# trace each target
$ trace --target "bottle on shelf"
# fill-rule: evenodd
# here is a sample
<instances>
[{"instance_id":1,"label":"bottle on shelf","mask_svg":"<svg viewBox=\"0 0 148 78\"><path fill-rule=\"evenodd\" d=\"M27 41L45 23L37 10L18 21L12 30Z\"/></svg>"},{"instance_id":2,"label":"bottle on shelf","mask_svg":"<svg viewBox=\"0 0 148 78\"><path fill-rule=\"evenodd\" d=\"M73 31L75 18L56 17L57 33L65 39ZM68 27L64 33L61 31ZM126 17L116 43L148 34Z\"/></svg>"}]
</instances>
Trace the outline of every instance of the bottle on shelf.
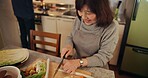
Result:
<instances>
[{"instance_id":1,"label":"bottle on shelf","mask_svg":"<svg viewBox=\"0 0 148 78\"><path fill-rule=\"evenodd\" d=\"M121 6L122 1L119 1L115 11L114 19L117 20L118 19L118 15L120 4Z\"/></svg>"}]
</instances>

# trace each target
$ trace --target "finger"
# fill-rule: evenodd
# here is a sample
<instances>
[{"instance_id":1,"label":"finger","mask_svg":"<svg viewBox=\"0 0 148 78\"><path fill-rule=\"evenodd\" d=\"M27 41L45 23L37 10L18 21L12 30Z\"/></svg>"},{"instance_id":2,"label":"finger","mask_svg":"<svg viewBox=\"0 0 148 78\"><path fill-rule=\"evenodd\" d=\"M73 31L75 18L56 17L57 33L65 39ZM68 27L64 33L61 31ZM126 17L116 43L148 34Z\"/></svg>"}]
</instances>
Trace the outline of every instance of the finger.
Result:
<instances>
[{"instance_id":1,"label":"finger","mask_svg":"<svg viewBox=\"0 0 148 78\"><path fill-rule=\"evenodd\" d=\"M75 70L74 70L69 74L75 74Z\"/></svg>"},{"instance_id":2,"label":"finger","mask_svg":"<svg viewBox=\"0 0 148 78\"><path fill-rule=\"evenodd\" d=\"M72 72L69 68L66 72L67 73L71 73Z\"/></svg>"},{"instance_id":3,"label":"finger","mask_svg":"<svg viewBox=\"0 0 148 78\"><path fill-rule=\"evenodd\" d=\"M63 64L63 65L69 60L64 59Z\"/></svg>"},{"instance_id":4,"label":"finger","mask_svg":"<svg viewBox=\"0 0 148 78\"><path fill-rule=\"evenodd\" d=\"M74 66L72 67L71 68L72 72L69 74L74 74L77 68L78 67Z\"/></svg>"},{"instance_id":5,"label":"finger","mask_svg":"<svg viewBox=\"0 0 148 78\"><path fill-rule=\"evenodd\" d=\"M62 66L63 70L67 71L65 70L69 69L66 67L67 65L65 61Z\"/></svg>"},{"instance_id":6,"label":"finger","mask_svg":"<svg viewBox=\"0 0 148 78\"><path fill-rule=\"evenodd\" d=\"M68 69L67 68L63 68L63 71L66 72L67 72Z\"/></svg>"},{"instance_id":7,"label":"finger","mask_svg":"<svg viewBox=\"0 0 148 78\"><path fill-rule=\"evenodd\" d=\"M71 51L67 49L66 51L65 49L65 53L64 52L63 57L65 55L65 59L66 58L70 55ZM65 54L66 53L66 56Z\"/></svg>"},{"instance_id":8,"label":"finger","mask_svg":"<svg viewBox=\"0 0 148 78\"><path fill-rule=\"evenodd\" d=\"M67 48L63 48L61 53L61 57L62 59L67 50Z\"/></svg>"},{"instance_id":9,"label":"finger","mask_svg":"<svg viewBox=\"0 0 148 78\"><path fill-rule=\"evenodd\" d=\"M69 50L65 57L66 58L70 55L71 51Z\"/></svg>"},{"instance_id":10,"label":"finger","mask_svg":"<svg viewBox=\"0 0 148 78\"><path fill-rule=\"evenodd\" d=\"M63 63L63 68L65 69L69 67L69 66L68 62L64 62L66 63Z\"/></svg>"},{"instance_id":11,"label":"finger","mask_svg":"<svg viewBox=\"0 0 148 78\"><path fill-rule=\"evenodd\" d=\"M63 71L66 73L69 69L68 67L64 66L63 67Z\"/></svg>"}]
</instances>

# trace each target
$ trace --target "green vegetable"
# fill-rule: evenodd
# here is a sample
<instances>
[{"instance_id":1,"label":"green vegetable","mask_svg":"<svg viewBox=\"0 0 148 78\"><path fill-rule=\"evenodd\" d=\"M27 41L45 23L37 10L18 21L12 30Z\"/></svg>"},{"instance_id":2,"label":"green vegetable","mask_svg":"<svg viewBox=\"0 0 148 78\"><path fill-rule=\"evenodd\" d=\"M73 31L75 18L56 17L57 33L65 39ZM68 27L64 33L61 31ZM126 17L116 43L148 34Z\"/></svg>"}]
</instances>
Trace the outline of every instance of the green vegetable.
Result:
<instances>
[{"instance_id":1,"label":"green vegetable","mask_svg":"<svg viewBox=\"0 0 148 78\"><path fill-rule=\"evenodd\" d=\"M36 70L38 73L43 72L47 71L46 70L46 63L44 62L39 61L38 63L37 61Z\"/></svg>"},{"instance_id":2,"label":"green vegetable","mask_svg":"<svg viewBox=\"0 0 148 78\"><path fill-rule=\"evenodd\" d=\"M39 73L31 75L25 78L42 78L45 74L47 72L39 72Z\"/></svg>"},{"instance_id":3,"label":"green vegetable","mask_svg":"<svg viewBox=\"0 0 148 78\"><path fill-rule=\"evenodd\" d=\"M22 76L22 78L26 78L23 72L23 71L20 72Z\"/></svg>"}]
</instances>

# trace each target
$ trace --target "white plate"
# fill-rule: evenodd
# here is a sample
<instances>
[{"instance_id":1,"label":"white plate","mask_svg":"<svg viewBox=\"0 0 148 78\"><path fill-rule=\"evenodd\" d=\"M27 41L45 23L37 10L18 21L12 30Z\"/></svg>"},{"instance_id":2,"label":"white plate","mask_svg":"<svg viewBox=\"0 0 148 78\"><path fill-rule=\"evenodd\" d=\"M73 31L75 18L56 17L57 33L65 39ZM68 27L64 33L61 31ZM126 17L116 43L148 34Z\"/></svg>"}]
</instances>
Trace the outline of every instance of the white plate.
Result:
<instances>
[{"instance_id":1,"label":"white plate","mask_svg":"<svg viewBox=\"0 0 148 78\"><path fill-rule=\"evenodd\" d=\"M0 53L0 58L1 56L0 62L0 66L11 65L21 62L22 63L26 61L28 59L29 55L29 51L26 49L10 49L8 50L1 50Z\"/></svg>"}]
</instances>

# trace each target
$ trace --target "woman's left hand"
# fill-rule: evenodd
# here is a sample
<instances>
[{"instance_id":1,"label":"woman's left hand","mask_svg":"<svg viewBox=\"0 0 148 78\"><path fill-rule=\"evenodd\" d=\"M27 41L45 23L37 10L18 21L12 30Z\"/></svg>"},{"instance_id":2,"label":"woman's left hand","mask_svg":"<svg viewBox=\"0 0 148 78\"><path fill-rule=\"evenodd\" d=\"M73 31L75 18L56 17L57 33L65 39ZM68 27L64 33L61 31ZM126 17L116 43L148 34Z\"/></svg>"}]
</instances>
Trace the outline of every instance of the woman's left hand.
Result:
<instances>
[{"instance_id":1,"label":"woman's left hand","mask_svg":"<svg viewBox=\"0 0 148 78\"><path fill-rule=\"evenodd\" d=\"M79 61L81 61L79 59L76 59L72 60L65 60L62 67L64 71L64 72L72 74L74 74L76 70L80 65Z\"/></svg>"}]
</instances>

